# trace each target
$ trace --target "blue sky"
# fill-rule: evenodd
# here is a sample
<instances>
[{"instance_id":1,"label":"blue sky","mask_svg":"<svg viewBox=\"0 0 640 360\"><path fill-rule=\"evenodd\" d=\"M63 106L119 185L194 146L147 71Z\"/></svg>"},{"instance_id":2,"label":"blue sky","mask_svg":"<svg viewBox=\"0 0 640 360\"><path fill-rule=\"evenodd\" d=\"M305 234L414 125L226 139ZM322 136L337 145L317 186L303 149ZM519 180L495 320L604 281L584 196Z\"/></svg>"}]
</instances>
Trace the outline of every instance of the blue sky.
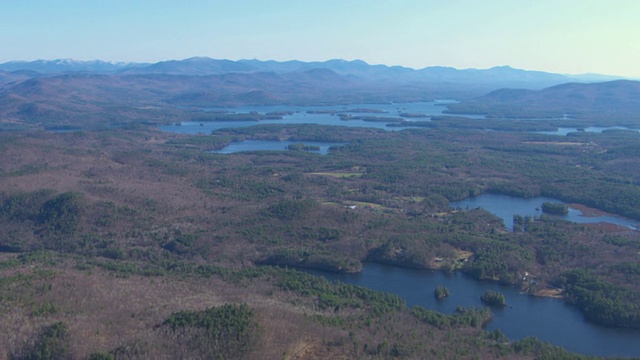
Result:
<instances>
[{"instance_id":1,"label":"blue sky","mask_svg":"<svg viewBox=\"0 0 640 360\"><path fill-rule=\"evenodd\" d=\"M154 62L164 60L203 56L236 60L241 59L322 61L335 58L364 60L372 64L401 65L416 68L431 66L450 66L458 68L486 68L503 65L524 69L576 74L595 73L640 77L640 0L321 0L227 0L221 1L115 0L0 0L0 61L68 58L91 60Z\"/></svg>"}]
</instances>

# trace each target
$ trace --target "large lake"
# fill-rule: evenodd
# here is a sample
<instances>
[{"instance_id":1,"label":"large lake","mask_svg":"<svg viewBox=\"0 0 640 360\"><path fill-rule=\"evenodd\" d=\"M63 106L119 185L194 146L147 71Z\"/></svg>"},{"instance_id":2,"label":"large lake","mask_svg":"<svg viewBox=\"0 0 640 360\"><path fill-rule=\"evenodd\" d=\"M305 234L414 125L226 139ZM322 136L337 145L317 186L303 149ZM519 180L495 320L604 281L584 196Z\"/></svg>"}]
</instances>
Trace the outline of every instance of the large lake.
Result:
<instances>
[{"instance_id":1,"label":"large lake","mask_svg":"<svg viewBox=\"0 0 640 360\"><path fill-rule=\"evenodd\" d=\"M493 321L487 326L487 330L501 329L511 340L518 340L528 336L533 336L578 353L600 356L640 357L640 330L613 328L596 325L587 321L576 307L557 299L536 297L523 294L516 288L487 281L478 281L459 272L449 274L442 272L400 268L372 263L366 263L361 273L351 274L341 274L312 271L308 272L330 279L396 294L405 299L409 306L418 305L452 315L458 305L465 306L483 306L480 300L481 295L487 290L499 291L505 295L509 307L503 308L492 308ZM450 292L450 296L438 302L434 296L434 290L439 285L447 287Z\"/></svg>"},{"instance_id":2,"label":"large lake","mask_svg":"<svg viewBox=\"0 0 640 360\"><path fill-rule=\"evenodd\" d=\"M640 222L630 219L610 214L604 214L596 216L587 216L580 210L573 208L568 204L559 200L545 197L521 198L506 195L485 193L479 196L465 199L461 201L450 203L450 207L454 208L467 209L482 208L503 219L504 223L508 230L513 231L513 216L517 214L523 216L534 216L543 214L540 209L543 202L561 203L569 205L569 214L562 216L553 216L555 217L578 223L609 223L627 227L636 231L640 226Z\"/></svg>"},{"instance_id":3,"label":"large lake","mask_svg":"<svg viewBox=\"0 0 640 360\"><path fill-rule=\"evenodd\" d=\"M431 116L442 115L447 104L456 102L452 100L442 100L433 102L398 103L380 104L363 104L320 106L292 106L288 105L268 106L246 106L234 108L222 108L210 107L202 110L213 112L223 112L245 114L254 112L259 114L278 113L289 113L277 120L243 121L226 121L182 122L178 126L172 125L160 126L162 130L179 133L194 134L202 133L207 134L223 128L248 127L260 124L316 124L337 126L358 127L378 128L392 131L396 131L408 128L408 126L387 126L393 121L367 121L355 119L347 120L341 120L339 115L346 114L356 117L374 117L403 119L408 122L415 121L429 121ZM401 114L412 114L414 117L402 117ZM468 117L483 118L484 116L467 115Z\"/></svg>"},{"instance_id":4,"label":"large lake","mask_svg":"<svg viewBox=\"0 0 640 360\"><path fill-rule=\"evenodd\" d=\"M390 131L396 131L411 128L411 122L418 121L430 121L431 116L445 115L478 119L485 119L485 115L453 114L442 113L447 109L446 105L458 102L454 100L438 100L431 102L394 103L380 104L362 104L319 106L296 106L288 105L225 107L207 107L200 109L205 112L216 112L230 114L247 114L251 113L264 114L283 114L281 119L277 119L254 121L192 121L182 122L178 124L161 126L160 129L176 133L193 134L210 134L217 130L227 128L248 127L260 124L316 124L334 126L378 128ZM636 131L640 133L639 129L632 129L620 126L602 127L591 126L583 129L565 127L561 127L553 131L539 131L534 133L565 136L570 133L580 131L598 133L612 129ZM373 117L401 119L405 121L401 125L394 121L367 121L359 119L342 120L339 115L349 115L353 117ZM74 131L65 129L57 130L53 129L50 131Z\"/></svg>"}]
</instances>

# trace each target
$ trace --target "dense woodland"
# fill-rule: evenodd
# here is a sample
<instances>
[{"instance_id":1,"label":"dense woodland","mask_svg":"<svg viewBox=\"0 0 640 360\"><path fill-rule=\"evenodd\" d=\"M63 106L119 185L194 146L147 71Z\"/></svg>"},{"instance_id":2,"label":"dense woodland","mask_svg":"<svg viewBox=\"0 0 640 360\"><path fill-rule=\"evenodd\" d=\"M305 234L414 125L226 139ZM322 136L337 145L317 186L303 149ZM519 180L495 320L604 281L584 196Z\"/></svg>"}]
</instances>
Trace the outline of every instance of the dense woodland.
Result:
<instances>
[{"instance_id":1,"label":"dense woodland","mask_svg":"<svg viewBox=\"0 0 640 360\"><path fill-rule=\"evenodd\" d=\"M513 342L500 333L481 330L492 315L487 308L461 308L454 314L441 314L421 307L408 308L399 297L349 285L337 284L290 269L309 268L340 272L359 271L367 261L417 268L467 272L477 278L509 283L532 294L560 296L577 306L590 321L613 326L640 328L640 238L637 230L600 224L574 224L546 216L521 218L516 231L508 232L500 219L481 209L450 209L449 202L488 192L526 197L547 196L640 220L640 133L618 130L559 137L523 132L482 131L444 126L393 131L313 125L260 125L194 136L166 133L145 125L131 125L116 129L53 133L40 131L0 132L0 318L5 330L0 337L0 357L16 359L75 358L108 359L159 358L444 358L581 358L532 338ZM305 141L342 142L324 156L303 149L249 152L226 155L207 152L244 139L287 139L303 145Z\"/></svg>"}]
</instances>

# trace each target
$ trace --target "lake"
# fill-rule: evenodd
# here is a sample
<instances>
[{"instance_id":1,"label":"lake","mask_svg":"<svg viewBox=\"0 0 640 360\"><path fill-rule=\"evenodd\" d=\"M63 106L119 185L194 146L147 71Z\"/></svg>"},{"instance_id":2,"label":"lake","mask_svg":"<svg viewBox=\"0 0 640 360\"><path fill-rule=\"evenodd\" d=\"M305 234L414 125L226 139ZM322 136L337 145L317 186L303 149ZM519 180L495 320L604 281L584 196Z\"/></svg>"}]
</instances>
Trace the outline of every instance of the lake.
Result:
<instances>
[{"instance_id":1,"label":"lake","mask_svg":"<svg viewBox=\"0 0 640 360\"><path fill-rule=\"evenodd\" d=\"M308 146L315 146L319 147L319 150L303 150L312 153L322 154L324 155L328 153L330 147L344 145L344 143L315 142L313 141L286 141L264 140L246 140L239 142L232 142L227 146L219 150L209 151L212 153L228 154L240 152L257 151L281 151L288 150L288 146L292 144L298 144L302 143Z\"/></svg>"},{"instance_id":2,"label":"lake","mask_svg":"<svg viewBox=\"0 0 640 360\"><path fill-rule=\"evenodd\" d=\"M636 129L632 129L625 127L620 126L608 127L600 127L592 126L584 128L580 132L578 128L561 127L554 131L543 131L535 132L541 134L554 135L565 136L570 133L579 132L601 133L607 130L626 130L640 132L640 130Z\"/></svg>"},{"instance_id":3,"label":"lake","mask_svg":"<svg viewBox=\"0 0 640 360\"><path fill-rule=\"evenodd\" d=\"M587 322L576 307L557 299L536 297L523 294L516 288L488 281L478 281L459 272L451 274L435 271L408 269L372 263L366 263L361 273L351 274L342 274L313 271L307 272L336 281L363 286L372 289L396 294L405 299L409 306L418 305L444 313L452 314L458 305L482 307L480 296L487 290L499 291L505 295L508 307L502 308L492 308L493 320L487 325L487 330L499 329L512 340L518 340L528 336L534 336L577 353L600 356L640 357L640 330L626 329L606 327ZM451 296L440 301L435 300L434 291L438 284L447 287Z\"/></svg>"},{"instance_id":4,"label":"lake","mask_svg":"<svg viewBox=\"0 0 640 360\"><path fill-rule=\"evenodd\" d=\"M447 104L458 103L454 100L438 100L431 102L394 103L380 104L364 104L313 106L297 106L287 105L224 107L210 107L200 108L205 112L216 112L228 114L243 114L256 113L261 114L282 113L282 119L275 119L255 121L187 121L172 125L159 126L162 130L176 133L191 134L210 134L215 131L226 128L248 127L260 124L317 124L331 126L362 127L383 129L389 131L396 131L411 128L411 122L418 121L430 121L431 116L445 115L479 119L485 119L486 115L462 114L448 114L444 113ZM359 119L342 120L339 115L349 115L353 117L373 117L401 119L405 121L400 125L393 121L367 121ZM620 126L606 127L591 126L581 129L585 132L598 133L612 129L636 131L640 132L638 129L632 129ZM561 127L553 131L540 131L535 133L564 136L573 132L579 132L578 128Z\"/></svg>"},{"instance_id":5,"label":"lake","mask_svg":"<svg viewBox=\"0 0 640 360\"><path fill-rule=\"evenodd\" d=\"M513 231L513 215L530 216L542 215L541 207L543 202L561 203L569 205L569 213L563 216L549 215L558 218L578 223L609 223L627 227L636 231L640 226L640 222L634 220L611 214L605 214L597 216L585 216L582 211L571 207L571 205L556 199L545 197L522 198L506 195L486 193L479 196L465 199L464 200L450 203L450 207L454 208L467 209L482 208L503 219L504 223L508 230Z\"/></svg>"},{"instance_id":6,"label":"lake","mask_svg":"<svg viewBox=\"0 0 640 360\"><path fill-rule=\"evenodd\" d=\"M411 126L386 126L393 121L368 121L356 119L342 120L339 115L346 114L356 117L360 116L369 117L402 118L408 123L415 121L430 121L430 116L441 115L448 108L444 105L457 102L453 100L439 100L432 102L398 103L378 104L363 104L320 106L291 106L287 105L267 106L245 106L234 108L210 107L202 110L213 112L244 113L243 114L255 112L260 114L277 113L291 113L276 120L244 121L223 121L183 122L177 125L167 125L159 127L165 131L188 134L209 134L214 131L225 128L247 127L262 124L318 124L322 125L356 127L378 128L390 131L397 131L409 128ZM463 115L467 117L482 118L485 116ZM401 114L411 114L411 117L402 117Z\"/></svg>"}]
</instances>

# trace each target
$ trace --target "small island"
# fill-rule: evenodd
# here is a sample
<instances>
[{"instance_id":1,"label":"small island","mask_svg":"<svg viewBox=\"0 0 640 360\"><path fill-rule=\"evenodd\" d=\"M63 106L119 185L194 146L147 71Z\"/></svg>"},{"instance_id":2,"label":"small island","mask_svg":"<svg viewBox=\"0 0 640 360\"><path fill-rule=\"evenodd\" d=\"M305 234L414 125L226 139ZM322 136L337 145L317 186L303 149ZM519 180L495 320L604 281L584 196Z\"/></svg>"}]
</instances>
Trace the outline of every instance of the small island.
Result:
<instances>
[{"instance_id":1,"label":"small island","mask_svg":"<svg viewBox=\"0 0 640 360\"><path fill-rule=\"evenodd\" d=\"M355 108L353 109L349 109L340 111L340 113L367 113L376 114L389 113L386 111L381 109L363 108Z\"/></svg>"},{"instance_id":2,"label":"small island","mask_svg":"<svg viewBox=\"0 0 640 360\"><path fill-rule=\"evenodd\" d=\"M287 149L293 151L319 151L321 150L320 146L314 145L309 145L302 143L296 143L288 145Z\"/></svg>"},{"instance_id":3,"label":"small island","mask_svg":"<svg viewBox=\"0 0 640 360\"><path fill-rule=\"evenodd\" d=\"M449 296L449 289L443 286L437 286L434 292L434 297L435 295L436 300L441 300Z\"/></svg>"},{"instance_id":4,"label":"small island","mask_svg":"<svg viewBox=\"0 0 640 360\"><path fill-rule=\"evenodd\" d=\"M272 112L266 112L265 115L270 117L275 116L281 117L284 116L290 116L294 114L294 112L292 111L274 111Z\"/></svg>"},{"instance_id":5,"label":"small island","mask_svg":"<svg viewBox=\"0 0 640 360\"><path fill-rule=\"evenodd\" d=\"M502 307L506 306L506 301L505 296L501 293L495 291L489 290L488 290L481 296L481 300L485 305L490 306L497 306Z\"/></svg>"},{"instance_id":6,"label":"small island","mask_svg":"<svg viewBox=\"0 0 640 360\"><path fill-rule=\"evenodd\" d=\"M429 115L422 113L411 113L406 112L398 114L400 117L409 118L428 118L429 116Z\"/></svg>"},{"instance_id":7,"label":"small island","mask_svg":"<svg viewBox=\"0 0 640 360\"><path fill-rule=\"evenodd\" d=\"M334 115L338 113L338 111L336 110L310 110L306 112L309 114L323 114Z\"/></svg>"},{"instance_id":8,"label":"small island","mask_svg":"<svg viewBox=\"0 0 640 360\"><path fill-rule=\"evenodd\" d=\"M342 114L344 115L340 115L340 120L346 121L351 120L360 120L366 122L387 122L392 123L403 122L405 121L401 118L390 117L368 116L355 116L348 114Z\"/></svg>"},{"instance_id":9,"label":"small island","mask_svg":"<svg viewBox=\"0 0 640 360\"><path fill-rule=\"evenodd\" d=\"M568 210L568 206L564 204L560 203L543 202L542 207L542 211L545 213L556 215L567 215L569 211Z\"/></svg>"}]
</instances>

